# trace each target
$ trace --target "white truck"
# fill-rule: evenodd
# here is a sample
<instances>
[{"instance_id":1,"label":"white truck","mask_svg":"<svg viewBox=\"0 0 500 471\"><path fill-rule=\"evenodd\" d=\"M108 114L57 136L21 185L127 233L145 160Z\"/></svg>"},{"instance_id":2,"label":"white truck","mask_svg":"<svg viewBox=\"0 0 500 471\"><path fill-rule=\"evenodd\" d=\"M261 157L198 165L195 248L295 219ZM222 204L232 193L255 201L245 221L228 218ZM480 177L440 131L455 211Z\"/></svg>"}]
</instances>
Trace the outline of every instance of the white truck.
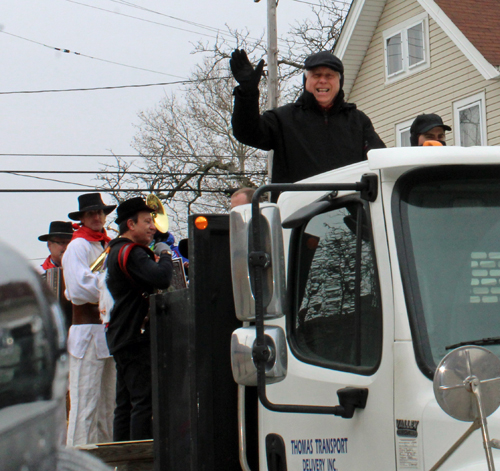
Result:
<instances>
[{"instance_id":1,"label":"white truck","mask_svg":"<svg viewBox=\"0 0 500 471\"><path fill-rule=\"evenodd\" d=\"M266 364L267 396L275 411L259 406L260 450L266 449L266 437L271 433L282 438L283 449L276 451L288 470L329 471L430 469L471 425L446 416L434 398L433 379L436 367L450 350L473 341L499 354L500 326L500 148L419 147L376 150L369 153L368 161L314 177L300 183L333 185L331 190L282 193L278 206L263 208L262 215L271 214L263 222L263 251L271 255L263 271L264 316L272 357ZM244 271L248 208L240 207L232 211L231 237L236 308L239 319L247 322L255 318L248 285L239 282ZM233 372L239 384L256 384L253 362L248 362L248 351L255 356L253 326L236 331L233 337ZM480 434L469 439L451 456L442 469L487 469ZM288 406L336 406L339 390L361 401L350 418L342 418L322 409L298 410ZM370 187L368 191L334 190L336 184L351 184L363 181ZM500 417L493 416L489 423L493 436L500 436ZM266 469L269 456L261 452L260 469ZM283 238L283 257L277 250ZM285 230L280 228L278 210Z\"/></svg>"},{"instance_id":2,"label":"white truck","mask_svg":"<svg viewBox=\"0 0 500 471\"><path fill-rule=\"evenodd\" d=\"M243 325L233 331L231 342L231 371L238 386L237 429L223 418L226 409L234 411L228 388L214 385L209 397L220 395L227 407L210 409L213 423L224 423L223 429L239 436L239 464L224 465L198 453L197 463L181 469L230 469L284 471L486 470L500 464L500 451L492 450L498 442L489 439L485 416L489 414L489 435L500 438L500 413L493 413L500 402L498 356L500 352L500 147L447 147L384 148L370 152L367 161L313 177L291 186L269 186L258 189L253 204L234 208L230 216L231 273L236 316ZM184 392L196 382L196 412L191 405L190 425L198 419L198 432L190 435L192 457L210 434L210 419L200 434L204 404L203 384L212 381L210 368L201 367L206 376L184 381ZM257 203L259 196L269 190L283 190L277 204ZM200 347L191 357L194 363L217 357L213 350ZM211 337L210 323L198 324L192 336ZM189 246L193 278L200 264ZM248 394L254 394L258 386L258 408L249 406ZM454 349L462 357L446 363L441 360ZM221 309L214 315L199 315L200 323L223 316ZM470 390L482 388L483 410ZM198 310L201 304L193 285L190 302ZM218 448L223 441L218 431L211 444ZM246 443L258 432L257 448ZM196 216L191 223L191 230L197 232ZM220 268L211 277L226 276ZM211 252L214 246L205 245L202 252ZM218 258L225 250L219 245Z\"/></svg>"}]
</instances>

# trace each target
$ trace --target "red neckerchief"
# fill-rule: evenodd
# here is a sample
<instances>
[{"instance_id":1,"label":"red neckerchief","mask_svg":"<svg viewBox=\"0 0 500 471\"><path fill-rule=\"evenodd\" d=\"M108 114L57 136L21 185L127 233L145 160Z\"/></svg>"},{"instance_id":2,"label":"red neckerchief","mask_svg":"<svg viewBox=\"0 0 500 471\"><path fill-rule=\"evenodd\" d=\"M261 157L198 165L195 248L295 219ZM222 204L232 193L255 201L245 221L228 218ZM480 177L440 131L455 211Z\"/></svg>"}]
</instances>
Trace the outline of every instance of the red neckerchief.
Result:
<instances>
[{"instance_id":1,"label":"red neckerchief","mask_svg":"<svg viewBox=\"0 0 500 471\"><path fill-rule=\"evenodd\" d=\"M43 261L42 267L45 271L51 268L55 268L58 266L53 263L50 254L44 262Z\"/></svg>"},{"instance_id":2,"label":"red neckerchief","mask_svg":"<svg viewBox=\"0 0 500 471\"><path fill-rule=\"evenodd\" d=\"M107 245L111 239L107 234L104 228L99 232L91 229L85 226L82 226L77 230L73 233L72 240L74 240L78 238L82 238L90 242L103 242Z\"/></svg>"}]
</instances>

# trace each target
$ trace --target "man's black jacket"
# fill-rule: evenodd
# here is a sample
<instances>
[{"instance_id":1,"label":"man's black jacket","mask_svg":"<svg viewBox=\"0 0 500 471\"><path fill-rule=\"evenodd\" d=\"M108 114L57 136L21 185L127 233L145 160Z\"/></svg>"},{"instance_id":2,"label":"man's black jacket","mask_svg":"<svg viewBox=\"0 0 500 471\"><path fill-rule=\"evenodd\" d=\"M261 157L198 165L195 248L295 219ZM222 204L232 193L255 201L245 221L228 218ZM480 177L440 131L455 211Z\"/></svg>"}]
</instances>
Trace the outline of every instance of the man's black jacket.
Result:
<instances>
[{"instance_id":1,"label":"man's black jacket","mask_svg":"<svg viewBox=\"0 0 500 471\"><path fill-rule=\"evenodd\" d=\"M154 262L154 254L149 248L142 246L132 248L126 263L127 270L133 281L121 270L118 261L118 255L121 248L133 242L126 238L117 238L110 242L110 251L107 261L107 286L115 301L111 314L109 324L106 335L110 353L114 354L119 349L137 342L149 341L149 321L145 326L146 330L141 335L141 328L149 309L149 300L143 293L153 294L155 290L168 288L172 277L172 262L170 254L162 254L158 263Z\"/></svg>"},{"instance_id":2,"label":"man's black jacket","mask_svg":"<svg viewBox=\"0 0 500 471\"><path fill-rule=\"evenodd\" d=\"M234 91L235 100L232 122L234 136L244 144L264 150L274 150L272 176L272 183L292 183L326 171L365 160L368 149L386 147L375 131L369 118L353 104L347 103L343 100L344 92L340 90L331 108L326 111L319 106L312 93L305 91L295 103L282 106L275 109L266 111L263 115L259 114L259 94L257 89L253 94L243 94L237 86Z\"/></svg>"}]
</instances>

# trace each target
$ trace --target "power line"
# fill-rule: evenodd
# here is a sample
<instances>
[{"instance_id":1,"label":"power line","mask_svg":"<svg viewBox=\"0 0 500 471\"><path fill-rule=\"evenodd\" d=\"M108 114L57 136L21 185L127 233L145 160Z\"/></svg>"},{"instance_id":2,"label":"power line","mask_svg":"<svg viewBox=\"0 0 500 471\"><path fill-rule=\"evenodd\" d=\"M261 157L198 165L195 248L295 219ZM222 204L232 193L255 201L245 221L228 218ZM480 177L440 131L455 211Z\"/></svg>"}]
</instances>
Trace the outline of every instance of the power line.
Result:
<instances>
[{"instance_id":1,"label":"power line","mask_svg":"<svg viewBox=\"0 0 500 471\"><path fill-rule=\"evenodd\" d=\"M231 77L213 77L215 78L210 78L198 80L190 80L188 79L179 81L155 83L114 86L83 88L61 89L30 90L16 91L0 92L0 95L19 94L31 94L44 93L67 92L95 91L98 90L107 90L131 88L136 88L156 86L160 86L195 83L197 84L208 81L223 80L230 78Z\"/></svg>"},{"instance_id":2,"label":"power line","mask_svg":"<svg viewBox=\"0 0 500 471\"><path fill-rule=\"evenodd\" d=\"M204 29L214 32L222 34L228 34L223 31L215 27L204 25L203 24L180 18L169 15L150 9L134 4L134 3L122 0L109 0L109 1L133 8L139 9L140 10L149 12L175 20L181 22Z\"/></svg>"},{"instance_id":3,"label":"power line","mask_svg":"<svg viewBox=\"0 0 500 471\"><path fill-rule=\"evenodd\" d=\"M0 95L19 94L32 94L45 93L68 92L77 92L86 91L107 90L119 89L132 88L137 88L157 86L162 86L180 84L186 84L194 81L186 80L185 81L165 82L160 83L138 84L131 85L113 86L99 87L83 88L61 89L30 90L4 92L0 92Z\"/></svg>"},{"instance_id":4,"label":"power line","mask_svg":"<svg viewBox=\"0 0 500 471\"><path fill-rule=\"evenodd\" d=\"M98 158L103 158L101 157L110 158L118 157L129 158L153 158L184 157L188 157L195 156L201 158L231 158L235 157L234 155L208 154L191 154L193 153L185 154L168 154L160 156L143 155L135 154L115 154L111 155L107 154L65 154L67 153L59 154L37 154L33 153L29 154L25 153L0 153L0 157L4 156L19 157L75 157Z\"/></svg>"},{"instance_id":5,"label":"power line","mask_svg":"<svg viewBox=\"0 0 500 471\"><path fill-rule=\"evenodd\" d=\"M177 78L183 79L183 77L167 73L156 71L149 69L133 66L117 62L99 58L70 50L65 48L60 48L52 46L27 38L11 33L0 30L1 33L32 43L67 54L72 54L83 57L104 62L120 66L154 73Z\"/></svg>"},{"instance_id":6,"label":"power line","mask_svg":"<svg viewBox=\"0 0 500 471\"><path fill-rule=\"evenodd\" d=\"M131 15L129 15L95 6L73 0L65 0L68 2L77 4L91 8L126 17L178 30L195 34L199 34L216 39L219 36L224 36L231 39L233 43L235 39L232 34L218 28L187 20L169 15L134 4L135 3L116 0L110 0L110 1L134 8L135 8L172 19L181 22L216 33L217 36L181 28L145 19ZM258 39L250 37L248 38L254 41L259 41Z\"/></svg>"},{"instance_id":7,"label":"power line","mask_svg":"<svg viewBox=\"0 0 500 471\"><path fill-rule=\"evenodd\" d=\"M71 3L77 4L91 8L122 16L130 18L139 20L145 22L154 24L182 31L196 34L200 34L207 37L216 38L217 36L212 35L204 33L193 31L186 29L169 25L162 23L137 17L114 11L91 5L86 4L75 0L65 0ZM225 34L222 31L221 34Z\"/></svg>"},{"instance_id":8,"label":"power line","mask_svg":"<svg viewBox=\"0 0 500 471\"><path fill-rule=\"evenodd\" d=\"M235 176L243 176L264 175L268 172L237 172L223 173L224 171L220 173L191 172L162 172L154 171L156 172L136 171L97 171L76 171L60 170L56 171L48 170L44 171L32 170L0 170L0 174L12 174L18 176L28 176L23 174L86 174L95 175L96 173L109 175L124 174L128 176L143 175L155 175L178 176L186 176L190 175L197 176L215 177L219 178L224 175Z\"/></svg>"},{"instance_id":9,"label":"power line","mask_svg":"<svg viewBox=\"0 0 500 471\"><path fill-rule=\"evenodd\" d=\"M86 188L88 187L88 183L80 183L72 181L66 181L53 178L49 178L32 175L32 173L55 174L66 173L59 171L35 171L29 172L4 171L0 171L0 173L21 177L35 179L43 181L59 183L69 185L74 185ZM235 174L225 173L213 174L202 172L183 173L179 173L178 176L203 176L206 178L215 178L219 179L224 176L229 180L238 176L247 176L264 175L268 172L264 172L252 174L248 174L243 172L239 172ZM137 174L155 175L177 176L168 172L148 172L142 173L138 172ZM86 172L94 175L98 174L112 174L114 175L121 172L95 172ZM122 172L128 176L132 176L136 175L136 172Z\"/></svg>"},{"instance_id":10,"label":"power line","mask_svg":"<svg viewBox=\"0 0 500 471\"><path fill-rule=\"evenodd\" d=\"M303 0L293 0L294 2L306 4L318 7L319 7L323 6L317 3L308 2ZM334 0L333 3L335 4L339 3L340 4L349 5L350 7L351 3L352 2L346 1Z\"/></svg>"},{"instance_id":11,"label":"power line","mask_svg":"<svg viewBox=\"0 0 500 471\"><path fill-rule=\"evenodd\" d=\"M106 158L121 157L125 158L132 157L130 158L137 157L144 157L138 154L115 154L111 155L107 154L40 154L10 153L0 153L0 157L4 156L21 157L25 156L26 157L86 157L90 158L99 157L108 157Z\"/></svg>"},{"instance_id":12,"label":"power line","mask_svg":"<svg viewBox=\"0 0 500 471\"><path fill-rule=\"evenodd\" d=\"M88 187L88 184L83 184L75 182L71 182L60 180L48 178L39 177L32 175L27 175L11 172L0 172L1 173L7 173L12 175L26 178L30 178L44 181L48 181L52 182L65 184L74 185L85 187Z\"/></svg>"},{"instance_id":13,"label":"power line","mask_svg":"<svg viewBox=\"0 0 500 471\"><path fill-rule=\"evenodd\" d=\"M160 192L164 193L172 191L179 192L220 193L226 193L229 189L199 189L177 188L147 188L125 189L121 188L117 189L113 189L96 187L88 187L84 189L4 189L0 189L0 193L61 193L84 192L85 190L92 191L97 191L105 193L120 193L145 192L149 193L154 192Z\"/></svg>"}]
</instances>

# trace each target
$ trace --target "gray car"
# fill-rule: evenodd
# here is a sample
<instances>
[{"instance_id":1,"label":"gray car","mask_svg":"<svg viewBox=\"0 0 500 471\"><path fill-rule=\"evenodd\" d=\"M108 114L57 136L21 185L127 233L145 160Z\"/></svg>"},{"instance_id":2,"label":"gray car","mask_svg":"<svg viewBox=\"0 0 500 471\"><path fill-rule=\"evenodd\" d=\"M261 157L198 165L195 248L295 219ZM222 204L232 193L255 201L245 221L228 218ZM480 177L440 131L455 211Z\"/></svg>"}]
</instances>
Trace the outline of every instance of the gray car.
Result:
<instances>
[{"instance_id":1,"label":"gray car","mask_svg":"<svg viewBox=\"0 0 500 471\"><path fill-rule=\"evenodd\" d=\"M39 276L22 256L4 244L0 243L0 464L1 471L60 471L109 470L110 468L85 453L63 447L66 423L65 397L67 389L68 369L68 356L66 350L66 337L67 329L60 306Z\"/></svg>"}]
</instances>

